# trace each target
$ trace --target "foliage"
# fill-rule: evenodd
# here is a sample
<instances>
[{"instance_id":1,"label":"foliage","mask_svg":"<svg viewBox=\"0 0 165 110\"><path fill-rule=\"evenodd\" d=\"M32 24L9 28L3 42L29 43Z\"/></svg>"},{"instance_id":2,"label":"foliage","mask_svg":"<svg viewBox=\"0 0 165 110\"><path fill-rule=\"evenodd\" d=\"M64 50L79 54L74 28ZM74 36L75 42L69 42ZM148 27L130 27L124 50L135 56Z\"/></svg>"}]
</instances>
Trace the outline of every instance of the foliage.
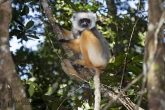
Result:
<instances>
[{"instance_id":1,"label":"foliage","mask_svg":"<svg viewBox=\"0 0 165 110\"><path fill-rule=\"evenodd\" d=\"M45 110L46 108L54 110L60 107L60 110L72 110L78 108L78 107L83 108L93 109L93 90L88 84L76 81L69 78L63 71L60 64L62 58L67 58L61 47L57 42L55 35L52 33L52 29L44 13L40 4L37 0L27 0L19 1L15 0L12 1L13 13L13 18L10 24L10 37L17 37L17 39L21 39L21 42L26 41L39 39L45 35L45 41L38 44L38 50L32 50L27 48L23 46L14 53L12 53L16 68L19 74L26 89L28 96L31 100L31 103L34 110ZM65 0L51 0L50 3L56 22L60 23L64 27L71 30L71 25L70 18L73 11L86 10L90 10L97 13L98 17L97 26L99 30L105 37L109 43L111 51L111 58L110 62L104 72L101 76L101 82L105 85L112 87L112 90L118 93L122 76L124 70L125 79L122 86L124 87L142 73L142 69L144 38L145 33L147 24L146 17L143 13L139 13L140 11L144 11L144 2L141 3L139 9L133 9L126 3L123 8L122 1L116 1L116 6L119 12L125 10L128 12L125 14L119 14L114 16L109 12L105 5L106 1L102 2L93 0L88 3L80 2L76 2ZM131 88L125 92L131 99L136 104L138 100L138 96L142 83L141 85L141 80L131 86ZM111 108L115 110L120 108L124 110L125 108L120 104ZM142 107L146 109L146 95L142 102ZM102 98L102 105L106 105L108 101L107 98ZM127 59L126 64L124 62L125 58ZM41 32L37 31L39 27ZM31 12L32 13L36 16L32 16ZM53 48L52 43L54 46Z\"/></svg>"}]
</instances>

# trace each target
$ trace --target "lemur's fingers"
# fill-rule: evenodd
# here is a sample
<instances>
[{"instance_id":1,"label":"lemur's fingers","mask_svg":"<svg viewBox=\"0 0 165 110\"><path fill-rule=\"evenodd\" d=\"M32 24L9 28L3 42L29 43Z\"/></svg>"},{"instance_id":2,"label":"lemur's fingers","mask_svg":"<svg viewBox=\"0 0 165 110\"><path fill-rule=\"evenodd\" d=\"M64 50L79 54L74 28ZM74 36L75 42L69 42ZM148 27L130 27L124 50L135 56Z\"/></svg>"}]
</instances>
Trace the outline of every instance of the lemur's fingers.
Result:
<instances>
[{"instance_id":1,"label":"lemur's fingers","mask_svg":"<svg viewBox=\"0 0 165 110\"><path fill-rule=\"evenodd\" d=\"M70 40L61 39L57 41L62 44L62 43L66 43L70 41Z\"/></svg>"},{"instance_id":2,"label":"lemur's fingers","mask_svg":"<svg viewBox=\"0 0 165 110\"><path fill-rule=\"evenodd\" d=\"M73 64L74 69L78 71L80 71L85 67L83 65L75 64Z\"/></svg>"},{"instance_id":3,"label":"lemur's fingers","mask_svg":"<svg viewBox=\"0 0 165 110\"><path fill-rule=\"evenodd\" d=\"M65 39L61 39L56 42L60 45L64 43L65 41Z\"/></svg>"},{"instance_id":4,"label":"lemur's fingers","mask_svg":"<svg viewBox=\"0 0 165 110\"><path fill-rule=\"evenodd\" d=\"M81 65L85 67L86 67L85 62L84 60L76 59L73 63L73 65Z\"/></svg>"}]
</instances>

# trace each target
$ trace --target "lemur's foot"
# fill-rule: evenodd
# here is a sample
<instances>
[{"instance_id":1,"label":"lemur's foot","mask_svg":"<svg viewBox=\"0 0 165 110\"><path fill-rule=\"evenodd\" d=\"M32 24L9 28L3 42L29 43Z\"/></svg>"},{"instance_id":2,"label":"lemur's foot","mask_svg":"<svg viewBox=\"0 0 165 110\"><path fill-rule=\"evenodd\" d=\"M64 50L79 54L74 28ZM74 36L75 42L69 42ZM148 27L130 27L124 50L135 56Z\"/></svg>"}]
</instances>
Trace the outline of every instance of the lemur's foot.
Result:
<instances>
[{"instance_id":1,"label":"lemur's foot","mask_svg":"<svg viewBox=\"0 0 165 110\"><path fill-rule=\"evenodd\" d=\"M76 64L75 62L71 62L75 70L80 71L85 67L82 65Z\"/></svg>"}]
</instances>

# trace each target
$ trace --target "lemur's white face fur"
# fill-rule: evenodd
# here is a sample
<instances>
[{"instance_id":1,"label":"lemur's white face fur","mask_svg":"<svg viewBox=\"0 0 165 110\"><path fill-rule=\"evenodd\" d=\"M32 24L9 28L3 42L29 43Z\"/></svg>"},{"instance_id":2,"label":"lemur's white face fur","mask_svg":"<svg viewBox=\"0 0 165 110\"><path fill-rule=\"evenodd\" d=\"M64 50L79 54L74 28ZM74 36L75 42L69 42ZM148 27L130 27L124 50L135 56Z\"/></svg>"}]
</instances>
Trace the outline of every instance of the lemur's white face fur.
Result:
<instances>
[{"instance_id":1,"label":"lemur's white face fur","mask_svg":"<svg viewBox=\"0 0 165 110\"><path fill-rule=\"evenodd\" d=\"M73 13L73 14L71 18L71 20L73 27L74 28L80 31L83 31L85 29L92 29L94 26L95 28L95 26L97 19L96 14L92 12L76 12L78 13Z\"/></svg>"}]
</instances>

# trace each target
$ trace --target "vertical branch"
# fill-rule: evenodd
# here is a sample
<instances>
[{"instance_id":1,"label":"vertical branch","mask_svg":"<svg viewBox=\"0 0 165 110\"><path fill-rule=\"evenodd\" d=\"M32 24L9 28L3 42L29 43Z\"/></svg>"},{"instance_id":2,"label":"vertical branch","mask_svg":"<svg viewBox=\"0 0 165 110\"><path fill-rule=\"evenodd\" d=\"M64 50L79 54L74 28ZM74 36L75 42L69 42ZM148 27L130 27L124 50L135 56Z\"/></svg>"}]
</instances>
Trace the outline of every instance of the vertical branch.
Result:
<instances>
[{"instance_id":1,"label":"vertical branch","mask_svg":"<svg viewBox=\"0 0 165 110\"><path fill-rule=\"evenodd\" d=\"M128 54L130 47L133 35L133 34L135 30L135 28L139 19L138 17L137 20L136 20L134 25L132 31L129 41L128 48L127 46L127 50L123 63L124 67L123 67L122 80L121 78L120 88L122 88L122 84L124 80L124 76L127 64L127 60ZM138 9L139 11L140 3L139 1Z\"/></svg>"},{"instance_id":2,"label":"vertical branch","mask_svg":"<svg viewBox=\"0 0 165 110\"><path fill-rule=\"evenodd\" d=\"M7 89L4 91L8 91L4 94L7 94L3 97L5 97L4 104L11 103L9 104L13 104L11 106L17 110L31 110L31 108L30 104L28 105L26 105L22 103L15 103L15 101L27 102L29 102L26 96L25 92L24 87L21 82L20 78L16 72L15 68L10 51L9 44L9 24L12 16L12 10L10 0L5 0L2 2L0 2L0 22L0 80L5 80L6 83L5 88L0 88L3 89ZM7 107L9 106L9 105L5 105L3 106L7 109L12 109ZM11 91L13 96L8 95L11 93ZM10 88L12 91L9 90L9 86ZM13 105L15 104L16 106L14 107ZM2 83L0 84L1 86L2 84ZM14 101L12 101L13 99Z\"/></svg>"},{"instance_id":3,"label":"vertical branch","mask_svg":"<svg viewBox=\"0 0 165 110\"><path fill-rule=\"evenodd\" d=\"M164 110L165 108L164 104L165 100L165 90L164 86L165 78L165 45L163 41L164 37L163 27L162 26L165 19L165 17L163 13L163 6L161 2L161 0L148 0L149 9L148 16L149 21L148 26L148 32L146 38L145 51L143 68L144 74L147 79L148 98L148 108L154 110ZM161 22L162 20L163 18L163 22Z\"/></svg>"}]
</instances>

